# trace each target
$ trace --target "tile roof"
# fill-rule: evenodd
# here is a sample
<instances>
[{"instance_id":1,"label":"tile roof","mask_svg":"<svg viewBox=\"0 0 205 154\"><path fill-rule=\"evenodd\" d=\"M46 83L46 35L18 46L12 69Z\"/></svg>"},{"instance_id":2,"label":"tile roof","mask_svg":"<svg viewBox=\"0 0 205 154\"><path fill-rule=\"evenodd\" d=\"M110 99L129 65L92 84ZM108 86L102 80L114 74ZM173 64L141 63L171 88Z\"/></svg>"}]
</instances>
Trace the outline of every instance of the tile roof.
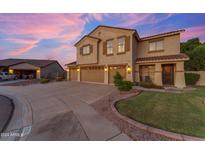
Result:
<instances>
[{"instance_id":1,"label":"tile roof","mask_svg":"<svg viewBox=\"0 0 205 154\"><path fill-rule=\"evenodd\" d=\"M152 39L161 37L173 35L178 34L185 31L184 29L180 30L179 30L167 32L158 34L145 37L140 38L141 41Z\"/></svg>"},{"instance_id":2,"label":"tile roof","mask_svg":"<svg viewBox=\"0 0 205 154\"><path fill-rule=\"evenodd\" d=\"M67 65L65 66L72 65L76 65L77 64L75 60L74 62L72 62L64 65Z\"/></svg>"},{"instance_id":3,"label":"tile roof","mask_svg":"<svg viewBox=\"0 0 205 154\"><path fill-rule=\"evenodd\" d=\"M136 63L142 62L153 61L160 61L175 60L188 60L189 58L186 54L182 53L181 54L171 55L160 56L146 57L138 58L136 59Z\"/></svg>"},{"instance_id":4,"label":"tile roof","mask_svg":"<svg viewBox=\"0 0 205 154\"><path fill-rule=\"evenodd\" d=\"M5 60L0 60L0 66L8 67L12 65L15 65L21 63L28 63L37 67L44 67L52 63L57 62L56 60L46 60L30 59L3 59Z\"/></svg>"}]
</instances>

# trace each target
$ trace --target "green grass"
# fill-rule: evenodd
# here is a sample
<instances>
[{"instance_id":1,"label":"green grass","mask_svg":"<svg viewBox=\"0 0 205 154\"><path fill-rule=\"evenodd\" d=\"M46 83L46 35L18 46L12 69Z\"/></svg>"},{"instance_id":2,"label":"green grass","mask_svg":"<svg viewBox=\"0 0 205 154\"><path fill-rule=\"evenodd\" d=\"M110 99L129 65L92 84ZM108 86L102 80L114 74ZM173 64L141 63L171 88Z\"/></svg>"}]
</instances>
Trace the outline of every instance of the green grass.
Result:
<instances>
[{"instance_id":1,"label":"green grass","mask_svg":"<svg viewBox=\"0 0 205 154\"><path fill-rule=\"evenodd\" d=\"M205 87L198 87L196 90L192 91L185 92L181 94L164 93L154 92L142 92L139 96L133 97L129 99L118 102L116 105L117 110L122 114L127 116L135 120L154 127L178 133L205 138L205 105L202 103L205 98Z\"/></svg>"}]
</instances>

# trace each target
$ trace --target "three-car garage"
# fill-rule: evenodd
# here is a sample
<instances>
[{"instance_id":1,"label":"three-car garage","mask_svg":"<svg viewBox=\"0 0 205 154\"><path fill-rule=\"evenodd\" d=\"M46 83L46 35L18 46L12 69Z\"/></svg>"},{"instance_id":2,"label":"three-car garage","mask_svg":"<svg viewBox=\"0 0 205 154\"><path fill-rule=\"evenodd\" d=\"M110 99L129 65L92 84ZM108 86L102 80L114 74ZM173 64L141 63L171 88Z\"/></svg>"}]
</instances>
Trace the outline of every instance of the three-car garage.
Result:
<instances>
[{"instance_id":1,"label":"three-car garage","mask_svg":"<svg viewBox=\"0 0 205 154\"><path fill-rule=\"evenodd\" d=\"M99 66L79 66L81 67L74 65L76 66L69 67L69 80L74 81L90 82L99 83L104 83L113 84L114 80L114 77L117 72L119 72L121 76L125 79L126 79L126 65L119 65L103 66L105 65Z\"/></svg>"}]
</instances>

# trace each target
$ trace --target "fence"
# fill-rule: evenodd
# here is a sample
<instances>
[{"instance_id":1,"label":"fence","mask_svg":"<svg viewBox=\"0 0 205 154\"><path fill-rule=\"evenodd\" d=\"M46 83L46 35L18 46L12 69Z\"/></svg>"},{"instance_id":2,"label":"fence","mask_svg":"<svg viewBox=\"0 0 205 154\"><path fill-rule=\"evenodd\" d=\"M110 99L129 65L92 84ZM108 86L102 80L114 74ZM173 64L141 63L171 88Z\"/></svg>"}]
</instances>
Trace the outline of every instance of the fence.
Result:
<instances>
[{"instance_id":1,"label":"fence","mask_svg":"<svg viewBox=\"0 0 205 154\"><path fill-rule=\"evenodd\" d=\"M205 71L186 71L186 73L193 73L200 74L200 78L196 84L196 85L205 86Z\"/></svg>"}]
</instances>

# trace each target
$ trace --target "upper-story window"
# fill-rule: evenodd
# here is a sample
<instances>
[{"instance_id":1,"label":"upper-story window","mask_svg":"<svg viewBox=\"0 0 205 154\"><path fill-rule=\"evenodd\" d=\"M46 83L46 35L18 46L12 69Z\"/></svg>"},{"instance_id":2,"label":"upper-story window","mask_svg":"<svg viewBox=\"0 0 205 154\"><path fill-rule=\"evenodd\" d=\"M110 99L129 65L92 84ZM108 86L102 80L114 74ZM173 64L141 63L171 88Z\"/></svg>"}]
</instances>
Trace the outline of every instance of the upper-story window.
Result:
<instances>
[{"instance_id":1,"label":"upper-story window","mask_svg":"<svg viewBox=\"0 0 205 154\"><path fill-rule=\"evenodd\" d=\"M163 50L163 40L161 40L159 41L150 42L149 44L149 51L156 51Z\"/></svg>"},{"instance_id":2,"label":"upper-story window","mask_svg":"<svg viewBox=\"0 0 205 154\"><path fill-rule=\"evenodd\" d=\"M113 40L109 40L108 42L107 40L107 53L108 55L113 54Z\"/></svg>"},{"instance_id":3,"label":"upper-story window","mask_svg":"<svg viewBox=\"0 0 205 154\"><path fill-rule=\"evenodd\" d=\"M90 46L88 45L86 46L84 46L83 49L83 53L84 55L89 54L90 54Z\"/></svg>"},{"instance_id":4,"label":"upper-story window","mask_svg":"<svg viewBox=\"0 0 205 154\"><path fill-rule=\"evenodd\" d=\"M125 51L125 37L122 37L118 39L118 53L126 52Z\"/></svg>"}]
</instances>

